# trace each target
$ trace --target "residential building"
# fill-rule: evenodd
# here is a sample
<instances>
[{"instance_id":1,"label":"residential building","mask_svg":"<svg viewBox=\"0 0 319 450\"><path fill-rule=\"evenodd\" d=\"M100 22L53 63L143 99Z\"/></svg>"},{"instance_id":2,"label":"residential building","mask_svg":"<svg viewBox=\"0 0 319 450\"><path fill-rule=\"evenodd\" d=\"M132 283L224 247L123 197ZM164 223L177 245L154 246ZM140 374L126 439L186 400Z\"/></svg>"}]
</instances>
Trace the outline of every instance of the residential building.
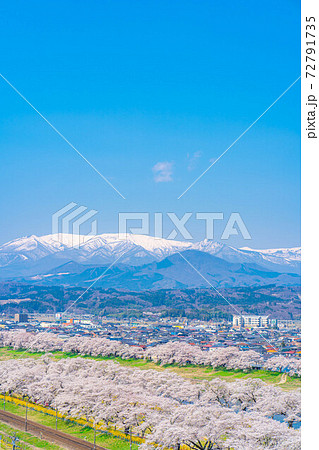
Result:
<instances>
[{"instance_id":1,"label":"residential building","mask_svg":"<svg viewBox=\"0 0 319 450\"><path fill-rule=\"evenodd\" d=\"M233 318L233 326L241 328L242 327L253 327L251 328L268 327L270 324L270 320L269 322L268 316L260 315L234 315Z\"/></svg>"}]
</instances>

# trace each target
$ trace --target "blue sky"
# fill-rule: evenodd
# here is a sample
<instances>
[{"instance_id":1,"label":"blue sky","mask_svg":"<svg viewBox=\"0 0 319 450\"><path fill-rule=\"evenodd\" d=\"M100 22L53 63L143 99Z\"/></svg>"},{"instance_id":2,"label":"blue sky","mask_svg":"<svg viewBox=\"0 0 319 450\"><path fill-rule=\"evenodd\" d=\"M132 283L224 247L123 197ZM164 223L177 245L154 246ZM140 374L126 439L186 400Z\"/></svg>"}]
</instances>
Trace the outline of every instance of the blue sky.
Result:
<instances>
[{"instance_id":1,"label":"blue sky","mask_svg":"<svg viewBox=\"0 0 319 450\"><path fill-rule=\"evenodd\" d=\"M117 231L117 214L125 211L174 212L180 216L187 212L223 212L226 219L231 212L240 212L252 237L250 242L234 236L228 243L237 246L250 246L255 248L297 246L300 242L300 81L295 85L203 178L178 201L177 197L210 165L300 74L300 6L298 1L197 1L45 1L23 1L1 2L0 23L2 50L1 73L106 177L125 195L126 201L120 197L0 78L0 85L1 221L1 243L25 235L51 233L51 214L72 201L98 211L98 229L100 233ZM190 229L196 240L204 238L204 223L190 219ZM170 173L157 179L153 167L164 162ZM220 237L221 223L215 237Z\"/></svg>"}]
</instances>

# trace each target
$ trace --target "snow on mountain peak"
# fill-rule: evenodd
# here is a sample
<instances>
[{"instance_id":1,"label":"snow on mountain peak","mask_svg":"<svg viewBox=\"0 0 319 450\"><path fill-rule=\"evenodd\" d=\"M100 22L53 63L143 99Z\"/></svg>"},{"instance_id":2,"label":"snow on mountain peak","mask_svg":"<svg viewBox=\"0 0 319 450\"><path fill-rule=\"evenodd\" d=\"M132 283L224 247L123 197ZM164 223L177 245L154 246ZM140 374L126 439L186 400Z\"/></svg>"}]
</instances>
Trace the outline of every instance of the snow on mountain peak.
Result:
<instances>
[{"instance_id":1,"label":"snow on mountain peak","mask_svg":"<svg viewBox=\"0 0 319 450\"><path fill-rule=\"evenodd\" d=\"M107 233L93 236L62 233L60 234L51 234L38 237L34 235L13 240L0 246L0 267L6 267L37 262L37 267L41 265L43 261L51 267L56 267L64 262L72 261L84 264L108 264L121 257L120 264L138 265L161 260L179 251L196 250L216 256L229 262L258 264L276 271L298 272L300 268L300 247L258 250L245 247L237 249L226 244L206 239L199 242L188 242L171 240L144 235L130 234Z\"/></svg>"}]
</instances>

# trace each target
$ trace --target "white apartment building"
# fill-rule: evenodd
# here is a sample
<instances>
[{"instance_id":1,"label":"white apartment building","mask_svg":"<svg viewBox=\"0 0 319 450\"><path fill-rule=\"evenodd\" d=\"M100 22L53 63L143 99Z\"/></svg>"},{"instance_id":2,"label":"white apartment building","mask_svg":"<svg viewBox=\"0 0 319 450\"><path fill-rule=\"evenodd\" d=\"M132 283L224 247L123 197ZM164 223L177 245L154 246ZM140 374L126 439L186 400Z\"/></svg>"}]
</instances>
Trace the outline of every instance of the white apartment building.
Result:
<instances>
[{"instance_id":1,"label":"white apartment building","mask_svg":"<svg viewBox=\"0 0 319 450\"><path fill-rule=\"evenodd\" d=\"M270 323L268 319L268 316L256 315L234 315L233 318L233 326L236 327L267 327L271 324Z\"/></svg>"}]
</instances>

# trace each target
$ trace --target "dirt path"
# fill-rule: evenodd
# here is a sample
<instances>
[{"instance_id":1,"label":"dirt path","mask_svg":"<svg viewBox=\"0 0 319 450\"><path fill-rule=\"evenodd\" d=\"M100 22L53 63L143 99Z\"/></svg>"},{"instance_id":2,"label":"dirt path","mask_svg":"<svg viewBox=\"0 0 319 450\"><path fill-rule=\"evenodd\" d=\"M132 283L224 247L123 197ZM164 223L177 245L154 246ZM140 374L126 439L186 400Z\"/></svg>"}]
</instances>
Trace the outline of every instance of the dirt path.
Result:
<instances>
[{"instance_id":1,"label":"dirt path","mask_svg":"<svg viewBox=\"0 0 319 450\"><path fill-rule=\"evenodd\" d=\"M287 374L282 374L281 377L280 381L277 383L275 384L278 385L283 384L287 382Z\"/></svg>"}]
</instances>

